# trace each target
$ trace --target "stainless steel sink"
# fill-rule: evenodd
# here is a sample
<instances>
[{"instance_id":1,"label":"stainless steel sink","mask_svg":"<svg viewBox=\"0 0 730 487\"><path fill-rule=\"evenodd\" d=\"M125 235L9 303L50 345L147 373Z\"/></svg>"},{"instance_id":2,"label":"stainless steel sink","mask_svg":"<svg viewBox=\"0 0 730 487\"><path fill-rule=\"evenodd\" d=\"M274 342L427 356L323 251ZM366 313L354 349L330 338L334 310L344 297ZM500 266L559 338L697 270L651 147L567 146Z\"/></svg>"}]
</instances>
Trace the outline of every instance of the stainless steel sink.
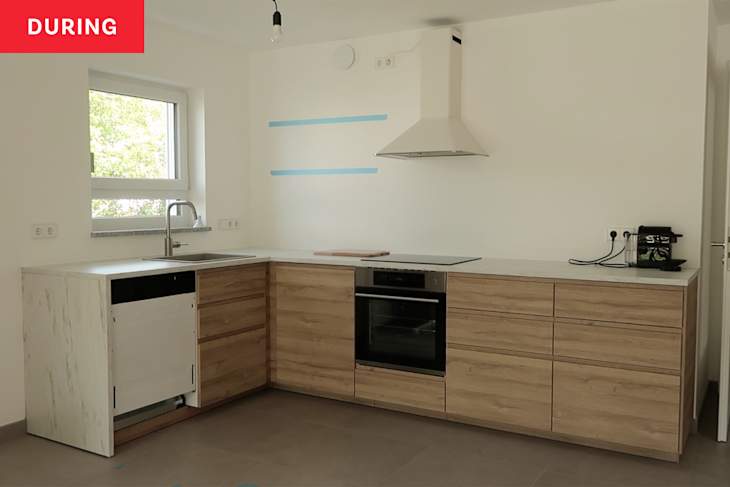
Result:
<instances>
[{"instance_id":1,"label":"stainless steel sink","mask_svg":"<svg viewBox=\"0 0 730 487\"><path fill-rule=\"evenodd\" d=\"M196 254L191 254L174 256L149 258L144 260L179 262L205 262L229 260L252 258L257 257L254 255L236 255L228 254L206 253L200 253Z\"/></svg>"}]
</instances>

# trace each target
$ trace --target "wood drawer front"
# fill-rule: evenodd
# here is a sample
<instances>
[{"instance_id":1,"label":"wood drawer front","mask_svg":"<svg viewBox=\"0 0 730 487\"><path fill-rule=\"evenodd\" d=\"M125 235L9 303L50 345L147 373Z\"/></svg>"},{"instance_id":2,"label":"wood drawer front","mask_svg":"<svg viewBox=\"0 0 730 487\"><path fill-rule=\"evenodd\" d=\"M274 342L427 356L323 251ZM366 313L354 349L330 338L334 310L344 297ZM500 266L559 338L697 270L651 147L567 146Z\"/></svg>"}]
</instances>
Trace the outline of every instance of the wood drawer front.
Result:
<instances>
[{"instance_id":1,"label":"wood drawer front","mask_svg":"<svg viewBox=\"0 0 730 487\"><path fill-rule=\"evenodd\" d=\"M198 303L201 305L238 298L257 295L265 295L267 274L266 264L254 264L227 268L211 269L198 272Z\"/></svg>"},{"instance_id":2,"label":"wood drawer front","mask_svg":"<svg viewBox=\"0 0 730 487\"><path fill-rule=\"evenodd\" d=\"M447 343L520 352L552 355L553 345L553 319L538 319L501 314L449 309L447 316Z\"/></svg>"},{"instance_id":3,"label":"wood drawer front","mask_svg":"<svg viewBox=\"0 0 730 487\"><path fill-rule=\"evenodd\" d=\"M662 369L679 372L681 364L681 332L663 331L655 326L655 331L648 327L614 326L586 323L582 324L562 322L558 320L555 325L555 357L567 357L611 363L624 366L635 366Z\"/></svg>"},{"instance_id":4,"label":"wood drawer front","mask_svg":"<svg viewBox=\"0 0 730 487\"><path fill-rule=\"evenodd\" d=\"M376 404L381 403L440 413L445 413L445 387L443 378L401 371L362 366L358 365L355 371L355 397L360 400L371 401Z\"/></svg>"},{"instance_id":5,"label":"wood drawer front","mask_svg":"<svg viewBox=\"0 0 730 487\"><path fill-rule=\"evenodd\" d=\"M265 296L257 298L246 299L221 303L214 306L199 308L199 340L265 325L267 317Z\"/></svg>"},{"instance_id":6,"label":"wood drawer front","mask_svg":"<svg viewBox=\"0 0 730 487\"><path fill-rule=\"evenodd\" d=\"M543 316L553 316L553 306L554 284L550 282L524 281L449 274L447 300L448 306L453 308L481 310Z\"/></svg>"},{"instance_id":7,"label":"wood drawer front","mask_svg":"<svg viewBox=\"0 0 730 487\"><path fill-rule=\"evenodd\" d=\"M262 386L267 383L266 333L264 329L258 329L206 342L199 345L200 395L201 406L206 406Z\"/></svg>"},{"instance_id":8,"label":"wood drawer front","mask_svg":"<svg viewBox=\"0 0 730 487\"><path fill-rule=\"evenodd\" d=\"M334 304L342 302L354 302L354 270L350 268L313 266L292 264L277 264L275 269L276 275L277 298L285 303L296 302L296 306L316 311L323 303Z\"/></svg>"},{"instance_id":9,"label":"wood drawer front","mask_svg":"<svg viewBox=\"0 0 730 487\"><path fill-rule=\"evenodd\" d=\"M679 377L667 375L555 362L554 367L554 383L553 432L560 433L636 447L672 453L678 452L680 383Z\"/></svg>"},{"instance_id":10,"label":"wood drawer front","mask_svg":"<svg viewBox=\"0 0 730 487\"><path fill-rule=\"evenodd\" d=\"M555 293L556 317L660 326L681 328L683 323L683 290L633 287L586 285L557 283Z\"/></svg>"},{"instance_id":11,"label":"wood drawer front","mask_svg":"<svg viewBox=\"0 0 730 487\"><path fill-rule=\"evenodd\" d=\"M337 339L285 332L278 334L276 341L276 366L272 380L278 385L335 396L354 398L354 340Z\"/></svg>"},{"instance_id":12,"label":"wood drawer front","mask_svg":"<svg viewBox=\"0 0 730 487\"><path fill-rule=\"evenodd\" d=\"M446 400L446 411L448 415L528 428L535 430L550 431L551 426L552 384L552 362L547 360L519 357L490 353L447 348Z\"/></svg>"},{"instance_id":13,"label":"wood drawer front","mask_svg":"<svg viewBox=\"0 0 730 487\"><path fill-rule=\"evenodd\" d=\"M336 396L354 398L354 271L349 268L321 267L301 265L278 264L275 268L275 307L276 321L273 340L276 364L273 373L274 381L280 385Z\"/></svg>"}]
</instances>

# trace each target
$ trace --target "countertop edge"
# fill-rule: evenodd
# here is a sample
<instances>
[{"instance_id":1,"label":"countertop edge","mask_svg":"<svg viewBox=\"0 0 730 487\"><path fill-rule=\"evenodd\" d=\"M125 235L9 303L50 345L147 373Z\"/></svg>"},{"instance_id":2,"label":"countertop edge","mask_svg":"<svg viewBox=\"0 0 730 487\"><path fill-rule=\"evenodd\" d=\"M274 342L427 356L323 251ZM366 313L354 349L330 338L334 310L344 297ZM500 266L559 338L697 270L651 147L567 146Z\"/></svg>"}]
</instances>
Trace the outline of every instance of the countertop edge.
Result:
<instances>
[{"instance_id":1,"label":"countertop edge","mask_svg":"<svg viewBox=\"0 0 730 487\"><path fill-rule=\"evenodd\" d=\"M182 263L153 261L142 259L133 259L44 266L30 266L20 268L23 273L70 276L106 279L110 280L178 272L194 271L264 263L283 263L321 265L360 268L412 269L487 276L544 279L559 281L580 281L682 287L687 287L699 275L699 269L685 269L682 273L682 277L662 276L650 276L622 275L618 272L609 273L601 268L595 275L585 272L581 275L558 271L540 270L539 267L568 265L567 263L557 262L490 259L452 266L418 265L363 261L358 258L300 255L296 256L272 255L262 249L227 251L236 254L252 253L258 256L254 258L246 258L200 263ZM534 266L536 270L504 270L510 265L526 267ZM499 267L492 270L479 267L479 262L483 266L489 265L490 261ZM83 269L94 267L104 268L95 271ZM279 250L271 252L272 254L288 252ZM138 269L130 268L138 265Z\"/></svg>"}]
</instances>

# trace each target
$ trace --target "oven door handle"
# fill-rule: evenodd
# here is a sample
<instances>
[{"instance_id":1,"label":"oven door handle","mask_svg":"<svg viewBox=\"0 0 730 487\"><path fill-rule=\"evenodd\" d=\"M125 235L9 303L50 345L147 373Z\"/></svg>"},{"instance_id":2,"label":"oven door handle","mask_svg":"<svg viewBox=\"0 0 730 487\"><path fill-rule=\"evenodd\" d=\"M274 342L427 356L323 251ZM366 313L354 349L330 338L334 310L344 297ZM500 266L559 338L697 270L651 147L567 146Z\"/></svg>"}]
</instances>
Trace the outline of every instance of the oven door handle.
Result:
<instances>
[{"instance_id":1,"label":"oven door handle","mask_svg":"<svg viewBox=\"0 0 730 487\"><path fill-rule=\"evenodd\" d=\"M387 300L404 301L416 302L431 303L437 304L441 302L437 299L407 297L395 296L383 295L364 293L356 293L355 295L356 297L369 298L383 299Z\"/></svg>"}]
</instances>

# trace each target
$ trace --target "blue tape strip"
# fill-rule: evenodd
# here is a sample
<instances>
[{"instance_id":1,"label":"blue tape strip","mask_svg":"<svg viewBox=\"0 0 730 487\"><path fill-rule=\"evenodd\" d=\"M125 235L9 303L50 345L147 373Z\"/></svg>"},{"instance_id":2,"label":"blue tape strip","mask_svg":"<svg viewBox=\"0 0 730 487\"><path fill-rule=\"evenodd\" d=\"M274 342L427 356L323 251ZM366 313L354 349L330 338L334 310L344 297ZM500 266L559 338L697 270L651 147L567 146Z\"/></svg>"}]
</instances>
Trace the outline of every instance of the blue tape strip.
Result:
<instances>
[{"instance_id":1,"label":"blue tape strip","mask_svg":"<svg viewBox=\"0 0 730 487\"><path fill-rule=\"evenodd\" d=\"M295 169L271 170L271 176L310 176L333 175L349 175L370 174L374 174L378 173L378 168L370 167L363 168L327 168L305 169Z\"/></svg>"},{"instance_id":2,"label":"blue tape strip","mask_svg":"<svg viewBox=\"0 0 730 487\"><path fill-rule=\"evenodd\" d=\"M313 118L309 119L287 120L269 121L268 125L271 128L296 126L319 125L344 124L349 123L383 121L387 120L388 116L387 114L375 114L373 115L347 116L339 117Z\"/></svg>"}]
</instances>

